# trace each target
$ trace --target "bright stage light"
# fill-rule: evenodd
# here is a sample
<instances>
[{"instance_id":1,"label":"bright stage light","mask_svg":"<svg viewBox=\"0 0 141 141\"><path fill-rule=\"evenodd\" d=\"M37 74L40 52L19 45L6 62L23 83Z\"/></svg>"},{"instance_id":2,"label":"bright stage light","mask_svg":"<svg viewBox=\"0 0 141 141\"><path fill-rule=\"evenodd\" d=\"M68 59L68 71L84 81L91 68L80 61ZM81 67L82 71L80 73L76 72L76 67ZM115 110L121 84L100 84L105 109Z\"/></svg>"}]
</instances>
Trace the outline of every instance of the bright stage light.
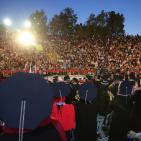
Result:
<instances>
[{"instance_id":1,"label":"bright stage light","mask_svg":"<svg viewBox=\"0 0 141 141\"><path fill-rule=\"evenodd\" d=\"M23 31L25 32L20 32L18 38L18 42L23 45L25 46L29 46L34 44L34 39L35 41L33 34L27 31Z\"/></svg>"},{"instance_id":2,"label":"bright stage light","mask_svg":"<svg viewBox=\"0 0 141 141\"><path fill-rule=\"evenodd\" d=\"M28 21L25 21L24 25L26 28L30 28L31 26L31 22L27 20Z\"/></svg>"},{"instance_id":3,"label":"bright stage light","mask_svg":"<svg viewBox=\"0 0 141 141\"><path fill-rule=\"evenodd\" d=\"M12 21L8 18L4 19L4 24L7 26L11 26L12 25Z\"/></svg>"}]
</instances>

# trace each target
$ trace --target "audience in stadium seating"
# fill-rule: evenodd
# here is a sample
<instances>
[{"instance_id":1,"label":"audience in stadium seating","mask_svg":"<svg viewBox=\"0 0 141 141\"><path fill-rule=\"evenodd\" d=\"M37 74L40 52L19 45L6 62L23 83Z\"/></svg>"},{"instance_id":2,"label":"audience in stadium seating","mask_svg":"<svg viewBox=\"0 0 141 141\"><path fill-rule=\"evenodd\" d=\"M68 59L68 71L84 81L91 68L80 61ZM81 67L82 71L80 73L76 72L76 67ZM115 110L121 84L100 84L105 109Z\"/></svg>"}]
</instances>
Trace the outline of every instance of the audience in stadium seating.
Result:
<instances>
[{"instance_id":1,"label":"audience in stadium seating","mask_svg":"<svg viewBox=\"0 0 141 141\"><path fill-rule=\"evenodd\" d=\"M110 72L114 72L119 69L123 72L134 71L141 72L141 67L140 63L141 59L141 36L129 36L111 37L107 42L105 46L102 44L102 40L96 39L93 37L85 39L70 39L50 36L47 40L43 47L43 51L35 47L28 49L23 49L22 47L18 47L17 44L13 45L12 42L8 43L4 40L0 44L0 71L5 70L21 70L25 69L29 70L31 65L33 69L39 70L43 72L49 69L89 69L87 70L105 68Z\"/></svg>"}]
</instances>

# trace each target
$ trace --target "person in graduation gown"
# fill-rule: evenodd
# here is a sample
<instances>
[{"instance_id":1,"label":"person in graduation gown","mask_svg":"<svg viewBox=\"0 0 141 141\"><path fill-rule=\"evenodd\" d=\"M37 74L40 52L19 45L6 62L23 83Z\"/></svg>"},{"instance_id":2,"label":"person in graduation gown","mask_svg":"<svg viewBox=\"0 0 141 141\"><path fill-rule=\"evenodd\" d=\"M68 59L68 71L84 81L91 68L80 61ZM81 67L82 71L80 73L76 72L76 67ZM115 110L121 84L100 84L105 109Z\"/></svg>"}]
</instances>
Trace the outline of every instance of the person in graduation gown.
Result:
<instances>
[{"instance_id":1,"label":"person in graduation gown","mask_svg":"<svg viewBox=\"0 0 141 141\"><path fill-rule=\"evenodd\" d=\"M129 116L131 109L132 105L131 101L131 97L133 88L133 83L130 82L128 75L125 75L125 79L124 80L120 82L118 89L117 95L115 96L113 104L114 104L112 119L110 126L109 139L109 141L126 141L127 139L128 126L129 120Z\"/></svg>"},{"instance_id":2,"label":"person in graduation gown","mask_svg":"<svg viewBox=\"0 0 141 141\"><path fill-rule=\"evenodd\" d=\"M1 132L0 137L0 141L67 141L66 136L64 131L62 127L59 122L54 119L51 119L50 117L52 106L53 97L52 94L53 93L52 89L49 84L45 81L41 75L29 73L19 72L15 74L14 74L9 78L1 83L0 84L0 126Z\"/></svg>"},{"instance_id":3,"label":"person in graduation gown","mask_svg":"<svg viewBox=\"0 0 141 141\"><path fill-rule=\"evenodd\" d=\"M133 96L132 95L133 106L130 114L129 123L129 130L133 130L135 132L141 132L141 109L140 111L141 103L141 87L140 87L136 88L136 89Z\"/></svg>"},{"instance_id":4,"label":"person in graduation gown","mask_svg":"<svg viewBox=\"0 0 141 141\"><path fill-rule=\"evenodd\" d=\"M80 97L78 102L73 105L75 105L76 123L76 130L75 135L76 141L91 141L89 140L96 141L97 139L97 132L96 134L97 126L97 119L96 121L97 115L97 87L93 80L90 77L85 83L81 85L78 92Z\"/></svg>"},{"instance_id":5,"label":"person in graduation gown","mask_svg":"<svg viewBox=\"0 0 141 141\"><path fill-rule=\"evenodd\" d=\"M70 83L71 90L71 94L66 98L66 103L69 104L73 103L71 104L76 103L78 102L76 101L78 101L76 97L77 97L77 92L79 88L80 87L79 82L77 78L73 78Z\"/></svg>"},{"instance_id":6,"label":"person in graduation gown","mask_svg":"<svg viewBox=\"0 0 141 141\"><path fill-rule=\"evenodd\" d=\"M103 75L102 80L98 85L98 93L99 107L98 105L99 109L98 107L99 113L101 115L106 116L110 111L109 112L110 107L109 109L110 103L110 97L108 93L108 91L110 83L108 80L108 75Z\"/></svg>"}]
</instances>

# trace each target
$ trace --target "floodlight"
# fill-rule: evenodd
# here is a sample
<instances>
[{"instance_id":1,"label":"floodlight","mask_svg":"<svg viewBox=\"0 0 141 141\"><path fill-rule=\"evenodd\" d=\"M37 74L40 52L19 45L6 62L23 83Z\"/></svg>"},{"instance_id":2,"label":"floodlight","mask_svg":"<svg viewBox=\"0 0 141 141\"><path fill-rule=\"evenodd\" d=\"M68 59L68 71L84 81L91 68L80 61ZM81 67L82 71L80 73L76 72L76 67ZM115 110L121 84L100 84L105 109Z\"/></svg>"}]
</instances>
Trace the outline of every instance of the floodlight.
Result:
<instances>
[{"instance_id":1,"label":"floodlight","mask_svg":"<svg viewBox=\"0 0 141 141\"><path fill-rule=\"evenodd\" d=\"M7 18L5 19L4 20L4 24L7 26L11 26L12 24L12 23L11 19Z\"/></svg>"},{"instance_id":2,"label":"floodlight","mask_svg":"<svg viewBox=\"0 0 141 141\"><path fill-rule=\"evenodd\" d=\"M20 32L18 38L18 42L21 44L25 46L29 46L34 44L34 38L33 34L28 31L22 31L24 32Z\"/></svg>"},{"instance_id":3,"label":"floodlight","mask_svg":"<svg viewBox=\"0 0 141 141\"><path fill-rule=\"evenodd\" d=\"M31 22L27 20L26 20L24 24L24 25L26 28L30 28L31 26Z\"/></svg>"}]
</instances>

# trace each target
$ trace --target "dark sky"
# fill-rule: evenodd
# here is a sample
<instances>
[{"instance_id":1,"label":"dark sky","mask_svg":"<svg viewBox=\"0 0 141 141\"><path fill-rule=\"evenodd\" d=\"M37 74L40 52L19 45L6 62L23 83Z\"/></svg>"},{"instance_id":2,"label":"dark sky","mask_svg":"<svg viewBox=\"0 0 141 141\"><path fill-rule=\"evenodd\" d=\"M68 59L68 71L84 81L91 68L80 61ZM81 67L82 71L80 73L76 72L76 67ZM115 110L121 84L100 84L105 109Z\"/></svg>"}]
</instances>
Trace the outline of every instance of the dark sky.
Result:
<instances>
[{"instance_id":1,"label":"dark sky","mask_svg":"<svg viewBox=\"0 0 141 141\"><path fill-rule=\"evenodd\" d=\"M128 34L140 34L141 36L141 0L0 0L0 20L2 20L6 17L12 18L13 22L13 27L18 27L22 26L23 21L28 18L28 16L36 10L41 10L42 8L45 12L48 18L49 21L55 13L56 14L57 14L62 10L67 7L70 7L74 9L78 17L78 22L85 22L90 14L91 13L93 12L97 15L102 10L109 11L113 10L124 14L126 20L125 25L125 29Z\"/></svg>"}]
</instances>

